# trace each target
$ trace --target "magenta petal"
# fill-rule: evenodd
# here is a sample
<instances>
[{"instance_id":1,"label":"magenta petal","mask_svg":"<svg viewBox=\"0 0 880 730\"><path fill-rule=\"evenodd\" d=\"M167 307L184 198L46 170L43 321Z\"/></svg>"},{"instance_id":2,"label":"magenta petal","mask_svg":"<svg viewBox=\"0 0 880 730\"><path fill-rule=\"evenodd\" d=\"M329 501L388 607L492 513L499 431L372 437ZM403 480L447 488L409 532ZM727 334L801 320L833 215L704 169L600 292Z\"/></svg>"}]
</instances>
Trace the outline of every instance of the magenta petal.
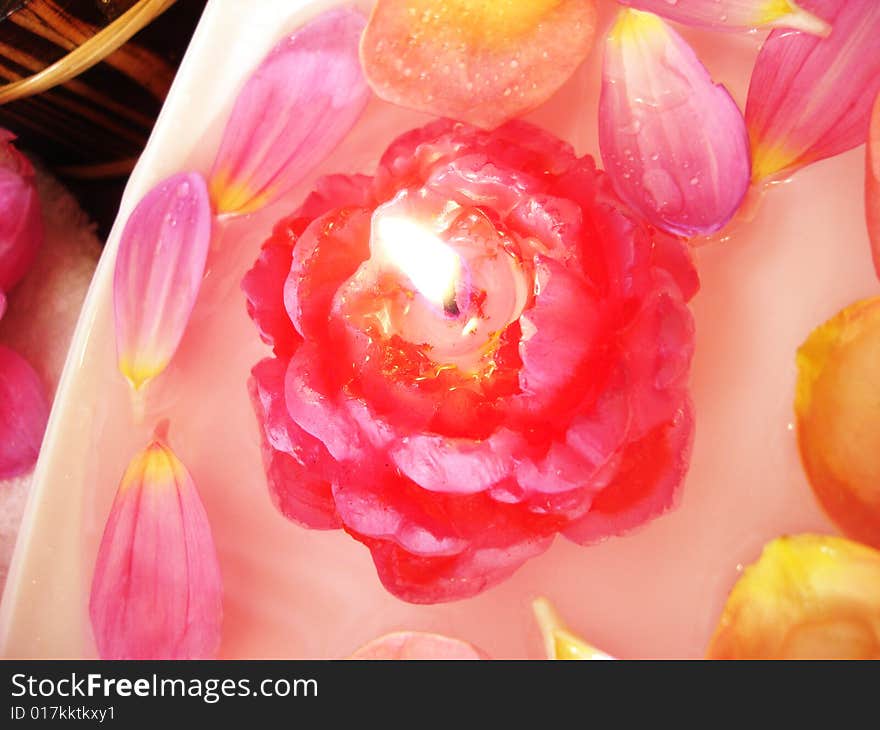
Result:
<instances>
[{"instance_id":1,"label":"magenta petal","mask_svg":"<svg viewBox=\"0 0 880 730\"><path fill-rule=\"evenodd\" d=\"M222 586L217 556L206 513L189 472L162 439L158 438L131 461L120 483L101 541L92 582L89 611L99 654L104 659L188 659L213 658L219 644L222 615Z\"/></svg>"},{"instance_id":2,"label":"magenta petal","mask_svg":"<svg viewBox=\"0 0 880 730\"><path fill-rule=\"evenodd\" d=\"M142 199L129 218L120 241L114 277L114 304L119 368L136 390L165 369L179 345L193 309L202 282L211 236L212 218L205 180L197 173L180 173L158 184Z\"/></svg>"},{"instance_id":3,"label":"magenta petal","mask_svg":"<svg viewBox=\"0 0 880 730\"><path fill-rule=\"evenodd\" d=\"M864 143L866 139L872 102L880 88L880 4L875 0L805 0L803 5L833 24L833 33L824 39L798 32L774 31L765 42L757 59L750 84L746 116L752 147L754 180L779 177L807 164L836 155Z\"/></svg>"},{"instance_id":4,"label":"magenta petal","mask_svg":"<svg viewBox=\"0 0 880 730\"><path fill-rule=\"evenodd\" d=\"M724 87L713 83L707 71L686 42L657 16L639 11L622 11L606 42L599 116L599 138L602 157L617 193L651 223L674 234L689 236L707 234L719 230L733 216L745 196L750 180L749 142L742 114Z\"/></svg>"},{"instance_id":5,"label":"magenta petal","mask_svg":"<svg viewBox=\"0 0 880 730\"><path fill-rule=\"evenodd\" d=\"M867 150L866 191L866 208L868 229L870 238L875 269L880 278L880 95L879 93L874 106L870 127Z\"/></svg>"},{"instance_id":6,"label":"magenta petal","mask_svg":"<svg viewBox=\"0 0 880 730\"><path fill-rule=\"evenodd\" d=\"M36 190L34 170L28 160L12 146L15 135L0 127L0 290L8 291L17 284L27 272L34 260L43 239L43 232L40 201Z\"/></svg>"},{"instance_id":7,"label":"magenta petal","mask_svg":"<svg viewBox=\"0 0 880 730\"><path fill-rule=\"evenodd\" d=\"M369 91L360 67L358 45L367 20L361 13L351 8L339 8L324 13L278 44L249 79L237 97L210 176L211 197L218 213L239 215L253 212L277 199L293 188L338 145L359 118L369 98Z\"/></svg>"},{"instance_id":8,"label":"magenta petal","mask_svg":"<svg viewBox=\"0 0 880 730\"><path fill-rule=\"evenodd\" d=\"M829 35L831 29L830 25L792 0L617 0L621 4L640 10L652 12L679 23L715 30L739 30L763 27L777 27L795 29L821 36Z\"/></svg>"},{"instance_id":9,"label":"magenta petal","mask_svg":"<svg viewBox=\"0 0 880 730\"><path fill-rule=\"evenodd\" d=\"M4 346L0 346L0 480L17 476L28 471L36 462L49 414L49 403L40 379L28 362L14 351Z\"/></svg>"}]
</instances>

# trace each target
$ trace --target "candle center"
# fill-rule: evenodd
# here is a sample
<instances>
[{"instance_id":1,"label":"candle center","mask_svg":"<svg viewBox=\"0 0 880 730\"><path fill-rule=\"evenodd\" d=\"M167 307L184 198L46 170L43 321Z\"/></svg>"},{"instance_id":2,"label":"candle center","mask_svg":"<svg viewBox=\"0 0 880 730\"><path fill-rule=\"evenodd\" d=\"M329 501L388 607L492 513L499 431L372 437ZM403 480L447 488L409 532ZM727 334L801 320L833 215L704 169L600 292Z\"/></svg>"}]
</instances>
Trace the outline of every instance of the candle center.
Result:
<instances>
[{"instance_id":1,"label":"candle center","mask_svg":"<svg viewBox=\"0 0 880 730\"><path fill-rule=\"evenodd\" d=\"M355 309L360 329L388 339L396 336L422 349L429 360L441 368L454 367L471 376L491 369L500 334L521 315L532 293L529 272L521 259L516 241L499 230L481 209L463 206L425 190L404 192L375 210L372 221L369 258L350 282L359 292Z\"/></svg>"}]
</instances>

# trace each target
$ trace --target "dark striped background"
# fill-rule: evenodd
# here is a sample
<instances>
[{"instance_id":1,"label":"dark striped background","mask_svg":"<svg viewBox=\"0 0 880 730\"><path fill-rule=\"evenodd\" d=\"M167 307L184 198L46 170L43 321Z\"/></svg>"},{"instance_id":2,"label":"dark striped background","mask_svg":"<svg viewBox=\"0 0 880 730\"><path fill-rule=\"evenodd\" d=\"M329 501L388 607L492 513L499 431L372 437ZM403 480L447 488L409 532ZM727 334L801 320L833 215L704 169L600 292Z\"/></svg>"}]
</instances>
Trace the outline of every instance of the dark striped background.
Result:
<instances>
[{"instance_id":1,"label":"dark striped background","mask_svg":"<svg viewBox=\"0 0 880 730\"><path fill-rule=\"evenodd\" d=\"M201 0L181 0L104 61L63 86L0 106L0 124L19 135L22 146L38 155L72 187L103 224L113 216L117 198L132 163L141 152L205 2ZM0 0L0 85L28 76L60 59L135 4L136 0Z\"/></svg>"}]
</instances>

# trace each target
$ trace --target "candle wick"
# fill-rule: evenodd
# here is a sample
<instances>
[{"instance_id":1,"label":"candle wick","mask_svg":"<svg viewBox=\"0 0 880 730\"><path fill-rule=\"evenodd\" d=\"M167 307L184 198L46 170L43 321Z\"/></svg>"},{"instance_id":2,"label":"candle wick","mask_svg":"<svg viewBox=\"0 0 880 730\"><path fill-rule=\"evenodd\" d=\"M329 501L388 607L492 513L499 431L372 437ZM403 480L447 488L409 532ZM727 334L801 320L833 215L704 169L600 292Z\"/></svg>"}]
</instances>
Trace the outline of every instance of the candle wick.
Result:
<instances>
[{"instance_id":1,"label":"candle wick","mask_svg":"<svg viewBox=\"0 0 880 730\"><path fill-rule=\"evenodd\" d=\"M443 308L445 313L449 316L454 317L458 317L460 314L460 310L457 303L456 298L453 294L452 296L445 300L443 304Z\"/></svg>"}]
</instances>

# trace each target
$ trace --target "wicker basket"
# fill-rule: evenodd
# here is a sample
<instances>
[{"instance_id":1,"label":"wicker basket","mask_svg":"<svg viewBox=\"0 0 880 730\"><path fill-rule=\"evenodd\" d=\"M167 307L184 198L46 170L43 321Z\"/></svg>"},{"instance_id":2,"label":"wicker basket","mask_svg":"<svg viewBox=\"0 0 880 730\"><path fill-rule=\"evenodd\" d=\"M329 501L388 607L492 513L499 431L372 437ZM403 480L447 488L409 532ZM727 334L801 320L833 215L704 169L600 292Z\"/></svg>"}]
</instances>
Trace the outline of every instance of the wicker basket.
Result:
<instances>
[{"instance_id":1,"label":"wicker basket","mask_svg":"<svg viewBox=\"0 0 880 730\"><path fill-rule=\"evenodd\" d=\"M95 179L126 175L142 149L172 79L185 42L205 2L181 0L173 10L149 28L145 27L174 5L176 0L0 0L0 124L15 131L27 147L38 152L54 170L65 177Z\"/></svg>"}]
</instances>

